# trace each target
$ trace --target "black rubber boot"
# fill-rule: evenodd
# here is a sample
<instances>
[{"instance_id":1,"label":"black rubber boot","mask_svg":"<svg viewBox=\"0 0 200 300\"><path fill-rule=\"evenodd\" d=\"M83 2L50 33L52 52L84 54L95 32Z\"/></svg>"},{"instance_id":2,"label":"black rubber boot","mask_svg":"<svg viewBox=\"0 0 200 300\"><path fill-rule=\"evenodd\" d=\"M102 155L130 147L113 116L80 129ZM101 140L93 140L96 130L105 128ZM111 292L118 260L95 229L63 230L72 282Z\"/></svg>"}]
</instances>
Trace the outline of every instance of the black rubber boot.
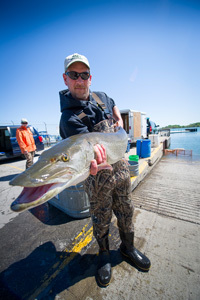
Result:
<instances>
[{"instance_id":1,"label":"black rubber boot","mask_svg":"<svg viewBox=\"0 0 200 300\"><path fill-rule=\"evenodd\" d=\"M134 247L134 233L125 233L120 231L120 235L122 242L120 246L120 252L125 256L129 258L139 269L147 271L149 270L151 266L151 262L150 261L147 257Z\"/></svg>"},{"instance_id":2,"label":"black rubber boot","mask_svg":"<svg viewBox=\"0 0 200 300\"><path fill-rule=\"evenodd\" d=\"M111 278L111 264L109 250L108 238L106 238L99 242L98 243L100 247L99 256L99 261L97 273L97 279L100 285L105 286L109 285Z\"/></svg>"}]
</instances>

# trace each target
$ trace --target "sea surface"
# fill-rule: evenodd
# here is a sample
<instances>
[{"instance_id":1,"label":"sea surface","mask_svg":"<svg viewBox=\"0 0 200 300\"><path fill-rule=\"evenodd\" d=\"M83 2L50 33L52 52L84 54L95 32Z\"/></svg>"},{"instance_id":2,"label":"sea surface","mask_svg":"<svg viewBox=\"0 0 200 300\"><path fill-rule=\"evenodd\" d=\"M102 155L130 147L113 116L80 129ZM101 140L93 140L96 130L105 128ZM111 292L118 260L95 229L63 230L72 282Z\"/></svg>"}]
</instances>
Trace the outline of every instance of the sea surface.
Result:
<instances>
[{"instance_id":1,"label":"sea surface","mask_svg":"<svg viewBox=\"0 0 200 300\"><path fill-rule=\"evenodd\" d=\"M184 148L186 150L192 150L192 160L196 160L200 161L200 127L198 127L196 132L190 132L172 133L170 134L171 138L171 142L170 149L180 148ZM171 129L171 133L173 131L177 131L185 129L183 128L174 128L176 129Z\"/></svg>"}]
</instances>

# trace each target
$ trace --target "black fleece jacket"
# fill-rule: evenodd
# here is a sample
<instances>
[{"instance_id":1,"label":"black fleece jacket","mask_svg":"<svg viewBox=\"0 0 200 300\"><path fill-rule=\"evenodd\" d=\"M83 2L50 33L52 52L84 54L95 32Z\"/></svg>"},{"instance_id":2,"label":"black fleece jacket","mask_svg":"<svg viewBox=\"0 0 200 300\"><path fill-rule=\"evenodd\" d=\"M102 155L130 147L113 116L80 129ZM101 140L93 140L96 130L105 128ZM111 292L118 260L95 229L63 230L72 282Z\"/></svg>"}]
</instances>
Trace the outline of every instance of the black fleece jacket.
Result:
<instances>
[{"instance_id":1,"label":"black fleece jacket","mask_svg":"<svg viewBox=\"0 0 200 300\"><path fill-rule=\"evenodd\" d=\"M82 120L81 121L77 115L83 112L87 115L89 119L92 126L107 118L107 113L109 113L112 118L113 112L113 107L116 105L113 99L108 97L105 93L101 92L94 92L101 100L106 106L106 110L104 111L96 105L98 104L93 97L91 91L89 95L89 100L85 101L86 100L78 100L74 99L68 89L59 92L60 98L61 113L62 113L60 121L60 136L64 139L70 136L82 133L86 133L92 131Z\"/></svg>"}]
</instances>

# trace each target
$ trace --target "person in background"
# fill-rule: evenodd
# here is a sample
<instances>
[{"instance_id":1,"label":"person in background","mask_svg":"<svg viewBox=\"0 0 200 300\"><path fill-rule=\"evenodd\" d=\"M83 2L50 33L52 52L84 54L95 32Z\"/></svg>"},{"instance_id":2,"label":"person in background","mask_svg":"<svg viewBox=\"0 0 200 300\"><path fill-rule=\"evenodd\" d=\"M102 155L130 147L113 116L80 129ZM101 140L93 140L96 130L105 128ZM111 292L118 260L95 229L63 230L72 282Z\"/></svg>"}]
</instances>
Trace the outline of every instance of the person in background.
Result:
<instances>
[{"instance_id":1,"label":"person in background","mask_svg":"<svg viewBox=\"0 0 200 300\"><path fill-rule=\"evenodd\" d=\"M150 121L148 117L147 119L147 138L149 138L150 130Z\"/></svg>"},{"instance_id":2,"label":"person in background","mask_svg":"<svg viewBox=\"0 0 200 300\"><path fill-rule=\"evenodd\" d=\"M97 273L97 280L102 286L106 286L110 283L111 277L111 263L109 249L109 228L111 221L113 211L117 219L117 223L121 240L120 250L123 255L127 257L139 268L143 270L149 270L151 263L147 257L134 247L133 205L131 197L131 185L129 169L127 164L123 159L112 165L112 171L107 169L102 170L98 170L98 165L102 163L106 163L106 152L103 145L95 145L96 159L91 162L90 176L85 180L85 190L89 196L90 206L90 212L93 224L93 233L99 246L99 261ZM116 125L123 127L123 122L120 112L113 99L112 99L102 92L91 93L89 89L92 77L90 73L90 66L88 60L85 56L76 53L65 58L63 79L68 89L60 91L61 116L60 123L60 136L64 139L77 134L97 131L102 132L108 132L113 130ZM112 118L116 122L113 127Z\"/></svg>"},{"instance_id":3,"label":"person in background","mask_svg":"<svg viewBox=\"0 0 200 300\"><path fill-rule=\"evenodd\" d=\"M36 147L32 132L31 131L29 127L28 129L28 123L27 119L23 118L21 121L21 126L17 129L16 134L17 141L20 147L22 154L25 156L26 160L26 169L30 167L33 163L33 159L35 154Z\"/></svg>"}]
</instances>

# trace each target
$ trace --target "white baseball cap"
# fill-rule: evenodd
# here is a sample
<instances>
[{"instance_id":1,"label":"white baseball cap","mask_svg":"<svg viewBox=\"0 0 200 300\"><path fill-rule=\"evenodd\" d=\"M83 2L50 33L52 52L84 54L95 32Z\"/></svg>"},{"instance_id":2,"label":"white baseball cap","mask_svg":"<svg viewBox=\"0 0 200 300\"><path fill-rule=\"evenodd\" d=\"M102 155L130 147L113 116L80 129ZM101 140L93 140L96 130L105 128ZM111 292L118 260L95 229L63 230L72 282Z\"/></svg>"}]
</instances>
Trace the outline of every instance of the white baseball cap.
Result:
<instances>
[{"instance_id":1,"label":"white baseball cap","mask_svg":"<svg viewBox=\"0 0 200 300\"><path fill-rule=\"evenodd\" d=\"M21 124L25 124L28 123L28 120L24 118L21 119Z\"/></svg>"},{"instance_id":2,"label":"white baseball cap","mask_svg":"<svg viewBox=\"0 0 200 300\"><path fill-rule=\"evenodd\" d=\"M64 67L65 71L67 70L70 65L76 62L80 62L84 63L90 70L90 66L87 58L84 56L77 53L75 53L66 57L64 63Z\"/></svg>"}]
</instances>

